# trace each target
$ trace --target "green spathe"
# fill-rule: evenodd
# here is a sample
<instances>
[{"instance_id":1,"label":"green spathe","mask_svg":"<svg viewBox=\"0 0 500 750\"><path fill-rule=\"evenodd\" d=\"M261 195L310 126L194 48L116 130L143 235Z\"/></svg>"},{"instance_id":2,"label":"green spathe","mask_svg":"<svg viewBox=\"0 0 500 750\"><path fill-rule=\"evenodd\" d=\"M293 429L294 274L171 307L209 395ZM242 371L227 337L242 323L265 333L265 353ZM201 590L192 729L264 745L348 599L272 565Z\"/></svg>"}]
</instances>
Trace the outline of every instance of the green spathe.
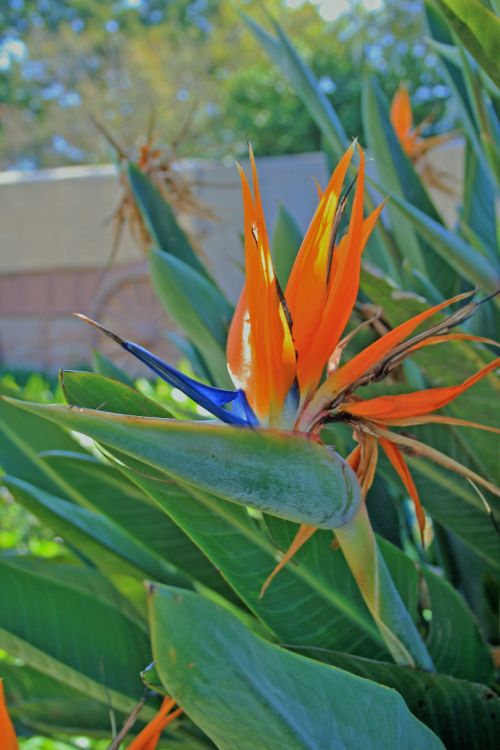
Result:
<instances>
[{"instance_id":1,"label":"green spathe","mask_svg":"<svg viewBox=\"0 0 500 750\"><path fill-rule=\"evenodd\" d=\"M331 529L338 528L350 520L361 502L359 484L350 466L331 449L317 444L303 436L271 430L234 428L218 424L135 417L62 406L48 406L23 402L14 402L19 406L64 426L81 432L110 447L131 455L189 485L216 494L229 501L238 503L294 521Z\"/></svg>"}]
</instances>

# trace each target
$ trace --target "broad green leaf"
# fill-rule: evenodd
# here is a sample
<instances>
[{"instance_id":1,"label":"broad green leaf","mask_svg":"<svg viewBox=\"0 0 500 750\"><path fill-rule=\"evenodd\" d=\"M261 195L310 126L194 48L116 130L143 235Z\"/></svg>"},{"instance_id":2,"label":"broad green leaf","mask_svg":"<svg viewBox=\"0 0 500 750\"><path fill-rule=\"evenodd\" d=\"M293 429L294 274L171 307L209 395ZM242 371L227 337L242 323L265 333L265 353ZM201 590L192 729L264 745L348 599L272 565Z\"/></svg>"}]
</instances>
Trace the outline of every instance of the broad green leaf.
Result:
<instances>
[{"instance_id":1,"label":"broad green leaf","mask_svg":"<svg viewBox=\"0 0 500 750\"><path fill-rule=\"evenodd\" d=\"M82 451L81 446L65 430L34 415L23 414L0 398L0 468L4 471L20 477L50 492L60 491L60 487L57 479L47 467L40 454L49 447L57 449L72 451Z\"/></svg>"},{"instance_id":2,"label":"broad green leaf","mask_svg":"<svg viewBox=\"0 0 500 750\"><path fill-rule=\"evenodd\" d=\"M251 750L268 747L278 750L326 750L341 747L378 747L382 735L386 750L422 747L427 749L443 747L439 739L409 712L402 698L397 693L338 669L321 664L271 645L246 629L240 621L221 607L201 597L166 587L152 585L150 589L150 618L154 656L162 683L185 709L188 714L222 750Z\"/></svg>"},{"instance_id":3,"label":"broad green leaf","mask_svg":"<svg viewBox=\"0 0 500 750\"><path fill-rule=\"evenodd\" d=\"M285 288L288 278L290 272L302 241L302 232L291 215L284 206L280 204L273 228L271 243L273 261L277 277L282 288Z\"/></svg>"},{"instance_id":4,"label":"broad green leaf","mask_svg":"<svg viewBox=\"0 0 500 750\"><path fill-rule=\"evenodd\" d=\"M127 474L157 502L160 506L200 548L218 569L242 600L279 641L290 644L313 645L383 658L390 658L356 584L342 556L332 557L332 535L326 532L318 532L305 548L314 557L307 565L287 565L274 580L264 597L260 597L261 587L277 564L276 548L262 528L249 515L244 509L228 503L212 495L191 489L191 502L187 501L185 489L163 483L161 475L145 465L123 456L129 467ZM319 555L315 554L316 546L315 541L318 534L323 534L324 544Z\"/></svg>"},{"instance_id":5,"label":"broad green leaf","mask_svg":"<svg viewBox=\"0 0 500 750\"><path fill-rule=\"evenodd\" d=\"M14 724L37 733L51 734L55 733L79 735L110 737L111 730L109 709L102 703L96 701L81 692L62 683L50 676L29 667L0 660L0 674L3 678L9 712ZM125 714L119 714L115 717L119 725L125 720Z\"/></svg>"},{"instance_id":6,"label":"broad green leaf","mask_svg":"<svg viewBox=\"0 0 500 750\"><path fill-rule=\"evenodd\" d=\"M401 694L412 713L430 728L441 740L448 750L495 750L500 726L500 698L487 686L461 680L445 675L427 673L423 671L344 654L317 649L301 651L306 655L394 689Z\"/></svg>"},{"instance_id":7,"label":"broad green leaf","mask_svg":"<svg viewBox=\"0 0 500 750\"><path fill-rule=\"evenodd\" d=\"M482 632L487 642L492 643L497 639L498 629L498 603L500 599L500 575L490 566L484 563L475 552L462 543L460 539L437 525L436 532L436 544L434 548L439 563L455 586L459 585L465 599L476 617Z\"/></svg>"},{"instance_id":8,"label":"broad green leaf","mask_svg":"<svg viewBox=\"0 0 500 750\"><path fill-rule=\"evenodd\" d=\"M459 50L461 67L474 114L476 124L485 159L488 163L491 171L490 175L492 183L496 177L496 188L500 187L498 176L498 128L496 127L498 120L495 110L487 92L482 71L471 56L457 40L456 44Z\"/></svg>"},{"instance_id":9,"label":"broad green leaf","mask_svg":"<svg viewBox=\"0 0 500 750\"><path fill-rule=\"evenodd\" d=\"M500 85L500 75L498 65L500 53L500 21L495 14L486 7L478 0L435 0L436 4L446 17L455 32L459 37L464 45L491 77L498 87Z\"/></svg>"},{"instance_id":10,"label":"broad green leaf","mask_svg":"<svg viewBox=\"0 0 500 750\"><path fill-rule=\"evenodd\" d=\"M441 577L436 575L425 566L418 567L396 547L380 538L379 542L383 556L404 602L416 622L418 622L423 633L424 641L433 659L437 672L476 682L489 683L494 677L493 664L489 648L482 637L477 623L461 595ZM430 611L430 620L425 621L419 612L419 606ZM461 643L461 649L456 648L457 641Z\"/></svg>"},{"instance_id":11,"label":"broad green leaf","mask_svg":"<svg viewBox=\"0 0 500 750\"><path fill-rule=\"evenodd\" d=\"M105 603L66 585L51 580L33 571L25 570L5 560L0 560L0 648L5 649L10 655L21 659L30 667L105 705L128 714L144 692L138 674L151 659L148 639L142 630L115 608L111 602ZM154 714L152 708L146 708L142 714L146 720ZM44 560L44 566L51 564Z\"/></svg>"},{"instance_id":12,"label":"broad green leaf","mask_svg":"<svg viewBox=\"0 0 500 750\"><path fill-rule=\"evenodd\" d=\"M221 387L232 387L227 369L225 353L225 346L228 328L232 317L232 308L216 287L197 271L178 258L153 248L150 253L150 270L154 289L160 301L168 313L185 332L190 340L200 352L209 369L213 379Z\"/></svg>"},{"instance_id":13,"label":"broad green leaf","mask_svg":"<svg viewBox=\"0 0 500 750\"><path fill-rule=\"evenodd\" d=\"M147 228L148 232L152 239L152 245L156 245L161 251L182 261L209 281L212 281L207 270L196 255L188 238L178 223L171 207L145 173L136 164L128 163L128 176L131 187Z\"/></svg>"},{"instance_id":14,"label":"broad green leaf","mask_svg":"<svg viewBox=\"0 0 500 750\"><path fill-rule=\"evenodd\" d=\"M186 487L181 487L148 465L120 455L130 468L127 475L152 498L201 550L221 573L245 604L282 640L290 643L313 644L384 658L388 656L375 626L343 559L338 557L339 564L328 574L326 582L318 577L316 571L288 568L282 572L264 598L259 600L260 587L276 565L275 548L244 509L225 502L210 494L197 492L195 497L190 496ZM92 497L92 503L98 503L101 510L129 528L128 513L121 514L117 507L144 508L141 502L128 501L130 487L120 488L121 503L114 502L115 493L106 477L111 467L96 466L94 461L93 469L107 491ZM93 485L85 475L84 460L78 458L80 469L74 472L70 456L51 454L46 459L62 474L61 462L76 479L76 488L82 497L91 496ZM101 381L89 380L83 405L96 406L102 402ZM211 565L206 561L206 577L211 576L210 582L195 573L196 578L219 590L210 573ZM72 395L71 382L79 373L67 373L66 393ZM134 412L141 408L140 403L129 400L126 407ZM183 564L168 553L167 558L184 570ZM305 619L302 610L307 601L308 615ZM256 576L249 575L249 570L256 570ZM282 611L286 611L291 615L283 618ZM80 396L84 389L77 391Z\"/></svg>"},{"instance_id":15,"label":"broad green leaf","mask_svg":"<svg viewBox=\"0 0 500 750\"><path fill-rule=\"evenodd\" d=\"M115 586L125 596L135 603L140 612L143 598L143 580L148 577L178 586L191 586L188 578L182 575L160 557L152 552L146 545L105 516L50 494L19 479L7 476L2 479L15 499L35 515L71 546L92 562Z\"/></svg>"},{"instance_id":16,"label":"broad green leaf","mask_svg":"<svg viewBox=\"0 0 500 750\"><path fill-rule=\"evenodd\" d=\"M494 187L489 176L486 172L470 147L466 147L464 194L461 218L465 225L471 229L480 239L491 261L496 262L498 258L498 250Z\"/></svg>"},{"instance_id":17,"label":"broad green leaf","mask_svg":"<svg viewBox=\"0 0 500 750\"><path fill-rule=\"evenodd\" d=\"M92 359L93 369L95 373L120 382L133 388L134 386L134 381L120 368L111 360L97 350L92 351Z\"/></svg>"},{"instance_id":18,"label":"broad green leaf","mask_svg":"<svg viewBox=\"0 0 500 750\"><path fill-rule=\"evenodd\" d=\"M113 466L84 456L70 455L56 452L47 456L46 460L61 477L72 477L75 488L80 494L85 506L111 520L155 556L169 563L192 580L197 581L231 599L234 595L224 582L219 573L183 532L157 506L150 498ZM186 494L186 502L191 502L191 498Z\"/></svg>"},{"instance_id":19,"label":"broad green leaf","mask_svg":"<svg viewBox=\"0 0 500 750\"><path fill-rule=\"evenodd\" d=\"M350 467L331 449L316 444L304 437L279 431L240 429L224 425L126 416L56 405L39 405L16 401L17 405L72 429L79 430L90 437L167 473L173 478L203 491L214 493L227 500L299 522L312 524L320 528L336 528L351 518L359 503L359 485Z\"/></svg>"},{"instance_id":20,"label":"broad green leaf","mask_svg":"<svg viewBox=\"0 0 500 750\"><path fill-rule=\"evenodd\" d=\"M82 453L82 447L68 438L67 433L45 421L26 415L26 420L19 420L19 411L10 409L5 402L0 402L0 410L4 407L11 431L13 426L23 430L24 440L18 461L11 465L10 472L21 480L30 481L40 490L45 489L60 499L59 509L66 509L71 522L73 510L66 501L107 516L108 522L122 541L130 539L132 545L146 554L150 563L166 570L163 560L168 561L191 578L224 594L231 594L218 574L193 544L133 485L112 467L97 462L93 456ZM89 403L93 406L140 414L161 416L169 413L162 407L135 390L118 382L92 373L82 372L65 372L62 376L63 388L70 403ZM117 558L84 536L85 545L91 545L95 556L113 577L114 581L126 591L131 578L118 573L128 566L123 559L116 570ZM48 435L41 454L33 454L41 473L33 475L29 458L32 453L29 431L36 424L37 435ZM141 572L134 569L127 572L138 581L148 576L160 578L159 569L156 573L138 563ZM88 517L87 527L92 537L103 524L103 515ZM133 551L115 539L119 558ZM139 601L143 600L142 584L136 582L134 586ZM59 531L69 542L69 536L58 526L64 522L59 517L57 526ZM85 516L85 511L77 508L75 518ZM46 518L47 524L54 529L54 519ZM72 537L78 531L70 526L69 533ZM74 448L70 451L58 450L61 446ZM60 434L63 439L50 442L51 437L57 438ZM79 547L78 541L73 540L75 546Z\"/></svg>"},{"instance_id":21,"label":"broad green leaf","mask_svg":"<svg viewBox=\"0 0 500 750\"><path fill-rule=\"evenodd\" d=\"M96 600L106 605L111 605L127 619L144 631L144 621L139 617L137 612L128 599L121 595L108 579L97 568L89 566L88 562L76 557L69 562L54 558L41 562L40 557L28 555L22 555L5 553L5 559L11 564L42 579L62 585L86 596L90 596Z\"/></svg>"},{"instance_id":22,"label":"broad green leaf","mask_svg":"<svg viewBox=\"0 0 500 750\"><path fill-rule=\"evenodd\" d=\"M479 682L487 682L492 679L493 667L489 650L482 638L475 620L462 598L448 583L425 568L419 568L398 548L379 538L380 551L403 602L413 620L423 635L424 641L435 664L436 671ZM345 590L345 581L351 575L345 564L341 551L332 551L331 538L326 532L318 532L298 551L289 565L292 569L296 566L308 572L309 576L323 582L326 588ZM272 539L280 550L286 551L298 530L296 525L268 516L265 521ZM433 613L430 623L422 618L420 608L424 581L426 589L426 607ZM462 645L460 651L455 647L458 639ZM273 583L267 592L272 593Z\"/></svg>"},{"instance_id":23,"label":"broad green leaf","mask_svg":"<svg viewBox=\"0 0 500 750\"><path fill-rule=\"evenodd\" d=\"M423 238L429 242L443 259L463 277L487 293L495 292L500 284L500 272L491 262L469 244L405 200L393 194L391 200L398 213L408 219Z\"/></svg>"}]
</instances>

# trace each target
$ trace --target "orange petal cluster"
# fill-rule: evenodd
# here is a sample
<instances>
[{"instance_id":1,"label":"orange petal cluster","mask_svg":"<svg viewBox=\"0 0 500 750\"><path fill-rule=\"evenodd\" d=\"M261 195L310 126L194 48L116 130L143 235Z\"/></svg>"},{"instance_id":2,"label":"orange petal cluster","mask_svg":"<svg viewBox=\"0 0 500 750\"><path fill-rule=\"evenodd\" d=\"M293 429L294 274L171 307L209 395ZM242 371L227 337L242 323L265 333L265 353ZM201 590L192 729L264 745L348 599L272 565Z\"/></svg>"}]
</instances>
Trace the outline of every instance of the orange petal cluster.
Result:
<instances>
[{"instance_id":1,"label":"orange petal cluster","mask_svg":"<svg viewBox=\"0 0 500 750\"><path fill-rule=\"evenodd\" d=\"M158 743L165 728L171 723L182 713L183 709L179 708L175 709L175 701L169 697L165 697L157 714L137 736L128 747L127 750L155 750Z\"/></svg>"},{"instance_id":2,"label":"orange petal cluster","mask_svg":"<svg viewBox=\"0 0 500 750\"><path fill-rule=\"evenodd\" d=\"M345 206L342 191L355 148L354 143L342 157L325 190L320 194L318 206L300 248L284 293L280 287L273 267L254 158L250 151L253 182L253 195L244 173L240 170L243 195L246 281L230 327L227 350L228 368L235 385L245 391L248 400L262 423L279 425L288 397L293 393L295 397L295 408L306 401L317 385L329 358L339 342L355 303L358 291L361 256L383 206L379 206L365 219L363 214L365 160L363 152L358 146L360 159L355 192L349 225L344 236L336 242L341 217Z\"/></svg>"}]
</instances>

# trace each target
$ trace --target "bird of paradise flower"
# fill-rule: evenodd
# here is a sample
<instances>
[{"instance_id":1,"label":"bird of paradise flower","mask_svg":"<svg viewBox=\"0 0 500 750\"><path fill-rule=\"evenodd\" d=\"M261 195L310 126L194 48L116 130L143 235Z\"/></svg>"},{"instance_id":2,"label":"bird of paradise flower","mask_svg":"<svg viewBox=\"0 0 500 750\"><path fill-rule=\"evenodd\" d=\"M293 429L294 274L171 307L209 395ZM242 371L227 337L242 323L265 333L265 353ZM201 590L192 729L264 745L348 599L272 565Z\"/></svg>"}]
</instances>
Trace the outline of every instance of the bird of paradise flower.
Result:
<instances>
[{"instance_id":1,"label":"bird of paradise flower","mask_svg":"<svg viewBox=\"0 0 500 750\"><path fill-rule=\"evenodd\" d=\"M273 266L254 157L250 150L253 190L240 168L243 196L246 280L230 326L227 345L227 363L236 391L218 389L195 381L132 342L124 340L84 316L80 316L103 331L162 378L185 393L223 422L253 428L272 428L303 433L320 442L324 425L341 421L351 426L357 445L347 459L357 475L364 500L375 476L379 447L383 450L413 501L422 536L426 521L419 496L404 456L405 451L426 458L500 494L500 490L467 467L415 439L391 429L433 422L500 432L493 427L435 414L499 365L498 357L459 385L428 389L407 394L363 399L358 392L365 385L383 379L412 354L422 348L455 340L492 341L451 330L469 318L483 301L471 301L474 292L466 292L427 309L386 333L343 365L340 360L349 337L343 337L358 296L362 254L382 210L383 203L364 218L365 156L359 145L359 165L350 219L346 233L339 239L339 228L350 190L342 192L356 147L354 143L343 155L323 193L293 265L285 290L281 289ZM370 562L348 538L353 526L334 530L372 614L383 631L379 616L377 573L369 574ZM289 550L263 585L262 594L273 578L317 529L302 524ZM364 505L360 509L363 543L373 559L375 544ZM415 331L438 313L459 302L466 302L456 311L415 335Z\"/></svg>"},{"instance_id":2,"label":"bird of paradise flower","mask_svg":"<svg viewBox=\"0 0 500 750\"><path fill-rule=\"evenodd\" d=\"M414 125L413 115L410 97L407 88L401 83L391 102L390 115L391 123L403 150L410 160L417 166L429 151L455 137L456 132L442 133L424 138L420 135L433 118L433 112L417 125ZM423 178L429 185L447 193L454 193L449 184L450 176L443 172L439 172L429 163L425 163L421 171Z\"/></svg>"}]
</instances>

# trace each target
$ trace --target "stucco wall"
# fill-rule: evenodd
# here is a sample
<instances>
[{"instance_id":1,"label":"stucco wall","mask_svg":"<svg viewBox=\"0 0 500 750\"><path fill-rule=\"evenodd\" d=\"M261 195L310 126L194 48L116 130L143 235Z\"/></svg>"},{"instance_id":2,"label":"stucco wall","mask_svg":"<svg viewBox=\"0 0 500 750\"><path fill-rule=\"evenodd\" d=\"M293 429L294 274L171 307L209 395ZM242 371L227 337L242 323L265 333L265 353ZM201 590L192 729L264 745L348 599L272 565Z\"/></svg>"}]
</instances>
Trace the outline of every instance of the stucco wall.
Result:
<instances>
[{"instance_id":1,"label":"stucco wall","mask_svg":"<svg viewBox=\"0 0 500 750\"><path fill-rule=\"evenodd\" d=\"M83 312L119 328L121 334L174 359L176 354L163 335L173 327L159 307L149 287L146 261L126 232L113 268L107 270L113 239L113 226L108 220L118 205L120 195L114 166L94 168L81 167L42 171L34 174L0 173L0 366L42 367L51 370L89 361L92 346L97 345L119 361L123 356L94 332L71 317L73 311ZM242 213L239 181L235 167L204 162L185 162L181 167L192 182L199 197L213 209L218 221L181 218L228 297L236 301L242 282L242 250L241 241ZM305 230L316 201L314 177L324 184L327 177L326 164L322 153L259 159L259 170L264 204L268 223L272 225L281 200Z\"/></svg>"}]
</instances>

